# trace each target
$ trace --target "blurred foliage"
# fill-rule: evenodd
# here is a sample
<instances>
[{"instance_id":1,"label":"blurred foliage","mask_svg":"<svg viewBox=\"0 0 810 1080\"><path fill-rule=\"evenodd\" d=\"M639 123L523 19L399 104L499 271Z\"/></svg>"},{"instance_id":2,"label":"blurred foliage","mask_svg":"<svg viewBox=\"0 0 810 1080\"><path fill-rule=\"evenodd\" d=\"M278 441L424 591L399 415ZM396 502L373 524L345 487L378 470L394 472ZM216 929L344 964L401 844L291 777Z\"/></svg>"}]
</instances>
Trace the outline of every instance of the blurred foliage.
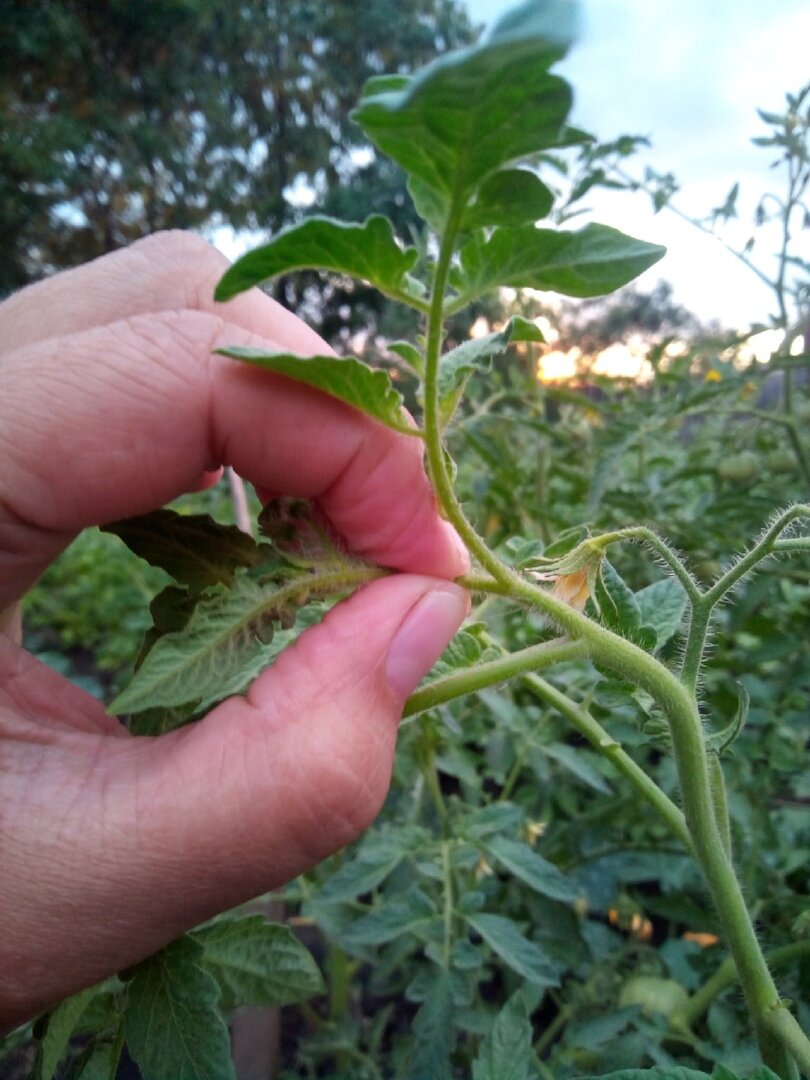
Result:
<instances>
[{"instance_id":1,"label":"blurred foliage","mask_svg":"<svg viewBox=\"0 0 810 1080\"><path fill-rule=\"evenodd\" d=\"M404 183L373 160L361 166L353 152L365 144L347 115L366 79L383 71L407 71L443 50L472 40L472 28L457 0L341 0L251 0L233 5L222 0L152 0L144 6L117 0L88 4L77 0L1 0L0 5L0 226L5 242L0 295L46 273L76 265L162 228L212 228L219 224L276 231L297 214L291 190L309 189L321 199L357 197L369 212L378 186L397 188L389 202L403 202ZM345 197L330 194L345 187Z\"/></svg>"}]
</instances>

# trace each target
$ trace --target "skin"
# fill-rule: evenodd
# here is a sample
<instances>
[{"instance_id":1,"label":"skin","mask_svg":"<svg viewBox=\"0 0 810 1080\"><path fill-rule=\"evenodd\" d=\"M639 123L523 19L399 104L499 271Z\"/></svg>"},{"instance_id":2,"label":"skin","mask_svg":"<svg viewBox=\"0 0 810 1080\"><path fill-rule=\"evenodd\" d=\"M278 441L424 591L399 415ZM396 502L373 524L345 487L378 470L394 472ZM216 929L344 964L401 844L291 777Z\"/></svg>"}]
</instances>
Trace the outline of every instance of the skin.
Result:
<instances>
[{"instance_id":1,"label":"skin","mask_svg":"<svg viewBox=\"0 0 810 1080\"><path fill-rule=\"evenodd\" d=\"M314 390L211 354L219 346L238 344L312 352L326 347L310 329L257 290L218 306L210 298L227 261L197 237L170 232L30 287L0 305L0 971L0 1028L9 1029L72 993L142 959L200 921L286 882L355 838L374 818L388 790L398 720L405 697L440 653L467 611L467 596L449 581L469 567L455 532L438 516L417 440L399 435ZM197 724L155 739L133 738L99 703L36 661L20 647L18 599L83 528L148 511L215 479L227 463L261 492L315 497L352 549L402 573L371 584L340 605L257 679L246 696L227 700Z\"/></svg>"}]
</instances>

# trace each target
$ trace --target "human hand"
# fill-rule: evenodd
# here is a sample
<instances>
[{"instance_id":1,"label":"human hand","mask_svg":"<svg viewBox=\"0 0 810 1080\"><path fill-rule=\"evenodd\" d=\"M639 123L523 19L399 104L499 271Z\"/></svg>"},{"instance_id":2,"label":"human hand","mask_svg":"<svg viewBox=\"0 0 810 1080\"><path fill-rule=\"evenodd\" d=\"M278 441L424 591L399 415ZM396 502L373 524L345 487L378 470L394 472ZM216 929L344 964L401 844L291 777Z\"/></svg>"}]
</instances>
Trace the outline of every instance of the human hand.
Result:
<instances>
[{"instance_id":1,"label":"human hand","mask_svg":"<svg viewBox=\"0 0 810 1080\"><path fill-rule=\"evenodd\" d=\"M164 234L24 290L0 306L0 613L0 743L0 1029L14 1026L67 995L138 961L205 919L289 880L350 841L373 819L387 792L401 704L455 632L467 609L466 593L447 580L467 570L467 558L453 531L437 514L417 441L393 432L317 391L211 354L219 346L242 344L308 353L325 347L297 318L254 289L223 307L210 300L226 261L201 240L178 233ZM14 604L82 528L147 512L196 487L225 463L263 491L315 498L352 550L405 573L373 582L333 610L255 681L246 697L230 698L197 723L158 738L133 738L100 704L28 655L15 641Z\"/></svg>"}]
</instances>

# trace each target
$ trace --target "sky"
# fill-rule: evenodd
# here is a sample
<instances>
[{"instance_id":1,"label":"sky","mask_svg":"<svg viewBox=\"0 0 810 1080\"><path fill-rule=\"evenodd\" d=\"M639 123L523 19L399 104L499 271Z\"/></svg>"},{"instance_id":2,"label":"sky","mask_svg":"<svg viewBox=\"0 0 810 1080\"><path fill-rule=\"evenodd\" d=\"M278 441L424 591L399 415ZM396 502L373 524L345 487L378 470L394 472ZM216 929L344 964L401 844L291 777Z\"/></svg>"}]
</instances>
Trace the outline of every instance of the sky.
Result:
<instances>
[{"instance_id":1,"label":"sky","mask_svg":"<svg viewBox=\"0 0 810 1080\"><path fill-rule=\"evenodd\" d=\"M640 176L646 163L660 172L673 172L681 185L675 202L694 217L722 204L733 183L740 180L738 243L746 242L757 203L766 190L778 190L778 174L769 168L773 155L750 144L751 137L767 133L755 110L783 111L786 92L795 92L810 80L810 2L803 0L582 0L582 37L558 69L574 86L575 102L572 121L605 141L623 133L650 136L653 147L627 165ZM676 298L704 319L742 328L765 321L774 308L769 289L713 239L705 237L667 211L652 215L647 195L607 192L588 197L594 219L668 248L667 257L640 280L644 288L664 277L674 284ZM501 0L466 0L473 22L488 24L515 3ZM810 258L810 229L800 238L803 258ZM762 242L763 257L774 245Z\"/></svg>"}]
</instances>

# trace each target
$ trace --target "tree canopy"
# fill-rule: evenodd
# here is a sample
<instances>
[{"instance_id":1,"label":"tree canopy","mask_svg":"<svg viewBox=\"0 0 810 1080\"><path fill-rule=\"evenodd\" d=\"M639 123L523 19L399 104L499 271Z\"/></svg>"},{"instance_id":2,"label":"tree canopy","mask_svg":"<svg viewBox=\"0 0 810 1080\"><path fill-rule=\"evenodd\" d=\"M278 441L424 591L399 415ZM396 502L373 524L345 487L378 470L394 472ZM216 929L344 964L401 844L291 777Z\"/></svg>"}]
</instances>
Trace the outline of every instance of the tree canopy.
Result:
<instances>
[{"instance_id":1,"label":"tree canopy","mask_svg":"<svg viewBox=\"0 0 810 1080\"><path fill-rule=\"evenodd\" d=\"M359 191L369 192L378 176L376 162L361 161L353 151L364 144L360 133L347 116L368 76L409 69L447 48L472 40L473 30L457 0L203 0L155 0L136 6L128 0L0 0L0 228L5 239L5 258L0 269L0 295L52 270L78 264L161 228L208 228L218 223L276 231L295 214L290 195L296 184L315 192L319 201L356 200ZM403 187L395 176L381 185L388 212L404 205Z\"/></svg>"}]
</instances>

